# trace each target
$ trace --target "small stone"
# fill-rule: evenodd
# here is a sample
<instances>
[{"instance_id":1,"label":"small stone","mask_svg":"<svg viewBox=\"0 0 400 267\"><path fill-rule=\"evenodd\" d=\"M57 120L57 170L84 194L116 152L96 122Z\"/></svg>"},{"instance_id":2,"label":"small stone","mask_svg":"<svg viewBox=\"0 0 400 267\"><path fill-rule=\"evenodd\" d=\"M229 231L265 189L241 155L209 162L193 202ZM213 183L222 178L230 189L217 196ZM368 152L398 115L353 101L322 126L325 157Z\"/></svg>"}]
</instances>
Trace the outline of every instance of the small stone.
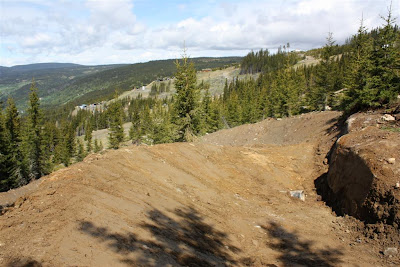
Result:
<instances>
[{"instance_id":1,"label":"small stone","mask_svg":"<svg viewBox=\"0 0 400 267\"><path fill-rule=\"evenodd\" d=\"M388 114L383 115L381 118L383 121L395 121L395 119L392 115Z\"/></svg>"},{"instance_id":2,"label":"small stone","mask_svg":"<svg viewBox=\"0 0 400 267\"><path fill-rule=\"evenodd\" d=\"M395 184L395 188L398 189L400 188L400 182L398 182Z\"/></svg>"},{"instance_id":3,"label":"small stone","mask_svg":"<svg viewBox=\"0 0 400 267\"><path fill-rule=\"evenodd\" d=\"M387 161L389 164L395 164L395 158L388 158Z\"/></svg>"},{"instance_id":4,"label":"small stone","mask_svg":"<svg viewBox=\"0 0 400 267\"><path fill-rule=\"evenodd\" d=\"M258 247L259 243L257 240L252 240L253 245L257 247Z\"/></svg>"},{"instance_id":5,"label":"small stone","mask_svg":"<svg viewBox=\"0 0 400 267\"><path fill-rule=\"evenodd\" d=\"M295 191L291 191L289 192L291 197L297 198L303 201L305 201L305 195L304 190L293 190Z\"/></svg>"},{"instance_id":6,"label":"small stone","mask_svg":"<svg viewBox=\"0 0 400 267\"><path fill-rule=\"evenodd\" d=\"M361 243L362 242L361 238L359 238L355 241L358 243Z\"/></svg>"},{"instance_id":7,"label":"small stone","mask_svg":"<svg viewBox=\"0 0 400 267\"><path fill-rule=\"evenodd\" d=\"M387 256L393 256L397 254L398 252L398 251L397 247L389 247L384 250L384 255Z\"/></svg>"}]
</instances>

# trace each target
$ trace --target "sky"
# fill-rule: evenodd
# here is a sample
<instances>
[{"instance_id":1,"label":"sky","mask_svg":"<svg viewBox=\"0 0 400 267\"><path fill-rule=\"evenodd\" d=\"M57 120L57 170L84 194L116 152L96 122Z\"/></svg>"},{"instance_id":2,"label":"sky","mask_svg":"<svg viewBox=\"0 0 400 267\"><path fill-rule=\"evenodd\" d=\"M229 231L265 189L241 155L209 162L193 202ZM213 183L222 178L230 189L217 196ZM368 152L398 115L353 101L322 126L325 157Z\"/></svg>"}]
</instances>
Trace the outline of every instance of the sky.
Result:
<instances>
[{"instance_id":1,"label":"sky","mask_svg":"<svg viewBox=\"0 0 400 267\"><path fill-rule=\"evenodd\" d=\"M250 50L268 49L274 52L281 45L290 43L291 49L306 50L323 46L329 33L332 32L336 43L340 44L356 32L360 25L361 17L369 29L380 26L384 22L380 16L387 16L391 0L289 0L285 1L259 0L213 0L191 1L175 0L169 1L155 0L0 0L0 65L5 66L49 62L64 62L91 65L146 62L152 60L175 58L181 57L184 45L190 57L208 56L212 57L229 56L245 56ZM392 14L400 25L400 0L392 1Z\"/></svg>"}]
</instances>

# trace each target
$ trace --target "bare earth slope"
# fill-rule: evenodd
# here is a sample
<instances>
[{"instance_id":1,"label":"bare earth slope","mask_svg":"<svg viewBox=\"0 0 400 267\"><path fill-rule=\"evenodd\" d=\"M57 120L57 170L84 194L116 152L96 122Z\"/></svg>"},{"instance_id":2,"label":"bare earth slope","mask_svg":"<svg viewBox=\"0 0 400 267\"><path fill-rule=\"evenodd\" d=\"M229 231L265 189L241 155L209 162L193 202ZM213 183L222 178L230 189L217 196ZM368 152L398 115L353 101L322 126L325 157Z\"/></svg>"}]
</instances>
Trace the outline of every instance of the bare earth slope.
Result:
<instances>
[{"instance_id":1,"label":"bare earth slope","mask_svg":"<svg viewBox=\"0 0 400 267\"><path fill-rule=\"evenodd\" d=\"M268 120L252 125L246 125L212 134L195 143L182 143L151 146L132 146L89 156L82 162L54 173L40 180L38 186L16 201L15 206L5 209L0 217L0 265L5 266L86 266L341 266L383 266L391 263L379 257L379 249L366 242L358 242L357 237L348 230L346 219L335 215L316 195L313 185L314 180L327 170L322 163L337 134L334 125L339 114L334 112L308 114L280 121ZM305 190L307 195L304 202L288 195L289 190ZM0 194L0 205L5 198L7 194Z\"/></svg>"}]
</instances>

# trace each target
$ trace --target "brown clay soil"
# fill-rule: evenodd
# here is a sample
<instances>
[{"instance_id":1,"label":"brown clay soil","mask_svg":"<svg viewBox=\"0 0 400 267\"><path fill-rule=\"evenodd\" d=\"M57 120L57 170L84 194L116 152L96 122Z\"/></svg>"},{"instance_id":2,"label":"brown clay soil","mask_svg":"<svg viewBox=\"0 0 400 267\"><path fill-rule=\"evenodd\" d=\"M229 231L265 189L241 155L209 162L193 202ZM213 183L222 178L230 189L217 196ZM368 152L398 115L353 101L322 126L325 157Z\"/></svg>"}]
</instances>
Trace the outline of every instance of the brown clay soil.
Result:
<instances>
[{"instance_id":1,"label":"brown clay soil","mask_svg":"<svg viewBox=\"0 0 400 267\"><path fill-rule=\"evenodd\" d=\"M181 143L152 146L130 146L100 154L91 154L82 162L56 172L39 180L36 186L26 189L12 206L4 208L0 217L0 265L5 266L289 266L378 266L397 265L398 257L386 257L380 252L385 248L371 239L367 239L357 231L357 222L350 218L337 216L321 199L316 193L313 181L326 172L328 167L324 159L339 134L335 124L340 114L336 112L321 112L307 114L283 120L269 119L253 125L246 125L208 135L194 143ZM18 193L0 193L0 204L13 202ZM290 197L289 190L304 190L306 195L305 201Z\"/></svg>"}]
</instances>

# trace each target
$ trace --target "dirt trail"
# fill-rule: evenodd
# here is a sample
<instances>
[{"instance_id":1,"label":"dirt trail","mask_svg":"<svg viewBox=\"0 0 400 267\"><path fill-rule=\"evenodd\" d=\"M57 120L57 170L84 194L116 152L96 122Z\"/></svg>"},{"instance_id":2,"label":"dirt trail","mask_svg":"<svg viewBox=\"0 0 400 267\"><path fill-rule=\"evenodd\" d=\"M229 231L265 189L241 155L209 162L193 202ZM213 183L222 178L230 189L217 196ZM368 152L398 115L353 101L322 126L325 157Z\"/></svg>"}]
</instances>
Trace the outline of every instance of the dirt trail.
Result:
<instances>
[{"instance_id":1,"label":"dirt trail","mask_svg":"<svg viewBox=\"0 0 400 267\"><path fill-rule=\"evenodd\" d=\"M0 266L20 266L26 264L33 266L272 266L383 266L390 263L379 257L379 248L358 239L349 227L345 218L334 215L315 193L313 181L327 169L322 163L337 134L334 124L340 113L324 112L304 115L280 121L268 120L252 125L247 125L209 135L195 143L185 143L150 146L132 146L89 156L82 162L44 177L37 188L18 200L12 208L8 208L0 218ZM304 202L289 196L288 190L305 190L307 196Z\"/></svg>"}]
</instances>

